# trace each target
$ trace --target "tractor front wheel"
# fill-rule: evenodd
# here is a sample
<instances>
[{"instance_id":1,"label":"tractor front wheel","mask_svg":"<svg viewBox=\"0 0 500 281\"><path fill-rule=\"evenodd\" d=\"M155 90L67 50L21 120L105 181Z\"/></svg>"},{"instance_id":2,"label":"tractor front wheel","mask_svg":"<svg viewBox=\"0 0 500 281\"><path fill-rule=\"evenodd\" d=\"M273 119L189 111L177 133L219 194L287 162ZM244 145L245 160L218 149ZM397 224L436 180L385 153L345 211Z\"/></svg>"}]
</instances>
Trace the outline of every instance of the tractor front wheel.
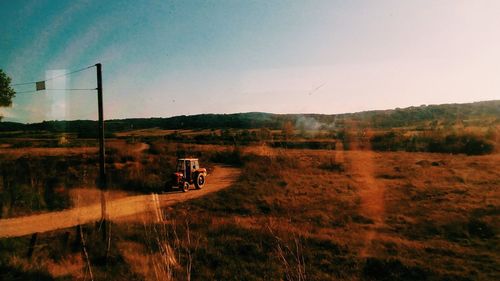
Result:
<instances>
[{"instance_id":1,"label":"tractor front wheel","mask_svg":"<svg viewBox=\"0 0 500 281\"><path fill-rule=\"evenodd\" d=\"M189 184L188 182L184 182L182 185L182 190L183 192L187 192L189 189Z\"/></svg>"},{"instance_id":2,"label":"tractor front wheel","mask_svg":"<svg viewBox=\"0 0 500 281\"><path fill-rule=\"evenodd\" d=\"M205 176L202 174L198 174L196 178L195 185L196 189L200 189L204 186L205 182Z\"/></svg>"}]
</instances>

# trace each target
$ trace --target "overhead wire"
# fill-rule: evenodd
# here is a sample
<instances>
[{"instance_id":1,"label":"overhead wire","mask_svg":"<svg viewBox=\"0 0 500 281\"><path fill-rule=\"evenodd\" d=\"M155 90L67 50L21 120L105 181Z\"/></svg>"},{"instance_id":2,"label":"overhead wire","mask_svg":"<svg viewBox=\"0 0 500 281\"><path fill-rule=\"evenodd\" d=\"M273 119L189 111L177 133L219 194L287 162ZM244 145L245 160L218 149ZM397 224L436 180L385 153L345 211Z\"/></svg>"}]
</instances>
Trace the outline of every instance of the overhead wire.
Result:
<instances>
[{"instance_id":1,"label":"overhead wire","mask_svg":"<svg viewBox=\"0 0 500 281\"><path fill-rule=\"evenodd\" d=\"M16 94L21 94L30 93L34 93L38 91L34 90L29 90L31 91L26 91L16 92Z\"/></svg>"},{"instance_id":2,"label":"overhead wire","mask_svg":"<svg viewBox=\"0 0 500 281\"><path fill-rule=\"evenodd\" d=\"M48 79L38 81L19 83L13 84L10 86L19 86L24 85L35 84L38 82L45 82L53 80L76 73L83 71L90 68L95 67L95 65L90 65L92 66L89 66L71 71L63 74L48 78Z\"/></svg>"},{"instance_id":3,"label":"overhead wire","mask_svg":"<svg viewBox=\"0 0 500 281\"><path fill-rule=\"evenodd\" d=\"M49 90L64 91L84 91L97 90L97 88L69 88L67 89L46 89L44 90L51 91Z\"/></svg>"},{"instance_id":4,"label":"overhead wire","mask_svg":"<svg viewBox=\"0 0 500 281\"><path fill-rule=\"evenodd\" d=\"M26 91L16 92L16 94L34 93L36 92L47 91L90 91L97 90L97 88L71 88L69 89L50 89L38 90L34 90Z\"/></svg>"}]
</instances>

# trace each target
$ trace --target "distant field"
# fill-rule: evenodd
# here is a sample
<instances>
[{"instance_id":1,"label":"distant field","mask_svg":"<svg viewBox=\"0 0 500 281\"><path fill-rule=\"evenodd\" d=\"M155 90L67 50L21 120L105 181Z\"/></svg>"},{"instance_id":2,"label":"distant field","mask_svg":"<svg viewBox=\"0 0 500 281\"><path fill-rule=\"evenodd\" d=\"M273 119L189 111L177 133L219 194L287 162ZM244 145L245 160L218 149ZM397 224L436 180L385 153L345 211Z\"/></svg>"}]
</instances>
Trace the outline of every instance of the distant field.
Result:
<instances>
[{"instance_id":1,"label":"distant field","mask_svg":"<svg viewBox=\"0 0 500 281\"><path fill-rule=\"evenodd\" d=\"M167 130L156 128L148 128L150 129L146 129L134 130L129 131L114 133L118 137L122 137L141 136L162 136L171 134L177 131L175 130ZM190 132L193 130L178 130L183 133L186 132Z\"/></svg>"}]
</instances>

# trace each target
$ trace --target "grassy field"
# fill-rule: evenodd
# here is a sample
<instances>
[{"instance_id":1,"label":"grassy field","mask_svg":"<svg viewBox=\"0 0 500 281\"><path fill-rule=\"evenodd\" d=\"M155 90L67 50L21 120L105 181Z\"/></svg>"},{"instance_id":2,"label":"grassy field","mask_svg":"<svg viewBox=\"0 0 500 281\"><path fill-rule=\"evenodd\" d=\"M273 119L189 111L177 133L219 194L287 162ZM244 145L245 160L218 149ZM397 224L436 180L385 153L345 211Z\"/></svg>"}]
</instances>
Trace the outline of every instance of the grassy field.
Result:
<instances>
[{"instance_id":1,"label":"grassy field","mask_svg":"<svg viewBox=\"0 0 500 281\"><path fill-rule=\"evenodd\" d=\"M500 175L494 165L500 161L499 156L474 157L411 153L375 153L368 151L331 152L326 151L289 151L270 158L250 156L251 160L245 164L246 173L239 184L232 189L185 205L183 209L192 209L190 219L199 224L200 237L206 243L199 259L200 266L209 268L198 275L202 279L230 279L232 268L246 269L245 274L256 279L269 277L263 272L276 273L273 277L300 280L301 276L311 280L339 279L410 280L492 280L498 278L498 216ZM247 260L233 259L233 256L255 256ZM218 260L213 267L204 265L206 261L212 261ZM229 243L236 249L225 249ZM262 270L251 270L262 266Z\"/></svg>"},{"instance_id":2,"label":"grassy field","mask_svg":"<svg viewBox=\"0 0 500 281\"><path fill-rule=\"evenodd\" d=\"M160 192L172 171L177 157L196 156L210 169L217 163L241 167L242 173L236 184L225 190L162 210L165 220L161 223L123 221L111 223L111 240L103 242L99 224L39 234L36 246L30 251L30 237L0 238L0 280L90 280L90 271L94 280L112 279L117 280L496 280L500 278L499 218L500 210L500 173L497 168L500 158L498 153L476 156L452 154L393 151L372 151L362 131L350 133L327 150L272 147L264 143L248 146L177 143L158 138L143 142L131 137L109 140L107 147L107 167L113 196L120 197L130 194ZM75 206L74 196L85 196L84 205L98 199L95 189L96 165L96 149L89 146L43 147L4 147L0 149L2 160L2 219ZM147 138L156 135L148 129ZM109 246L107 258L103 255Z\"/></svg>"}]
</instances>

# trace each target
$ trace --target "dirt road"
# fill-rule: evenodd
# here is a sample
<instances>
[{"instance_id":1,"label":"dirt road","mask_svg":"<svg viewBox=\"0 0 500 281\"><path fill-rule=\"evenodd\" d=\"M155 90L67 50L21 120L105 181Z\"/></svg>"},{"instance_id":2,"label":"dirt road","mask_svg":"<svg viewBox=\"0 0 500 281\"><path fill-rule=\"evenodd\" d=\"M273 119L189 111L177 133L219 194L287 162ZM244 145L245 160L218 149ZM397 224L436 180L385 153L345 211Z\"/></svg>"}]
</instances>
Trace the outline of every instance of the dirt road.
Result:
<instances>
[{"instance_id":1,"label":"dirt road","mask_svg":"<svg viewBox=\"0 0 500 281\"><path fill-rule=\"evenodd\" d=\"M191 190L187 193L177 192L162 194L156 194L133 196L111 200L107 200L106 209L107 217L111 220L117 220L143 213L150 212L154 219L161 219L161 213L160 208L168 206L191 199L201 197L228 187L237 180L240 173L239 169L235 168L216 166L214 170L207 179L207 183L202 190ZM5 237L15 237L22 236L38 232L43 232L66 228L78 225L97 221L101 219L101 203L93 205L55 212L9 219L4 219L0 220L0 238Z\"/></svg>"}]
</instances>

